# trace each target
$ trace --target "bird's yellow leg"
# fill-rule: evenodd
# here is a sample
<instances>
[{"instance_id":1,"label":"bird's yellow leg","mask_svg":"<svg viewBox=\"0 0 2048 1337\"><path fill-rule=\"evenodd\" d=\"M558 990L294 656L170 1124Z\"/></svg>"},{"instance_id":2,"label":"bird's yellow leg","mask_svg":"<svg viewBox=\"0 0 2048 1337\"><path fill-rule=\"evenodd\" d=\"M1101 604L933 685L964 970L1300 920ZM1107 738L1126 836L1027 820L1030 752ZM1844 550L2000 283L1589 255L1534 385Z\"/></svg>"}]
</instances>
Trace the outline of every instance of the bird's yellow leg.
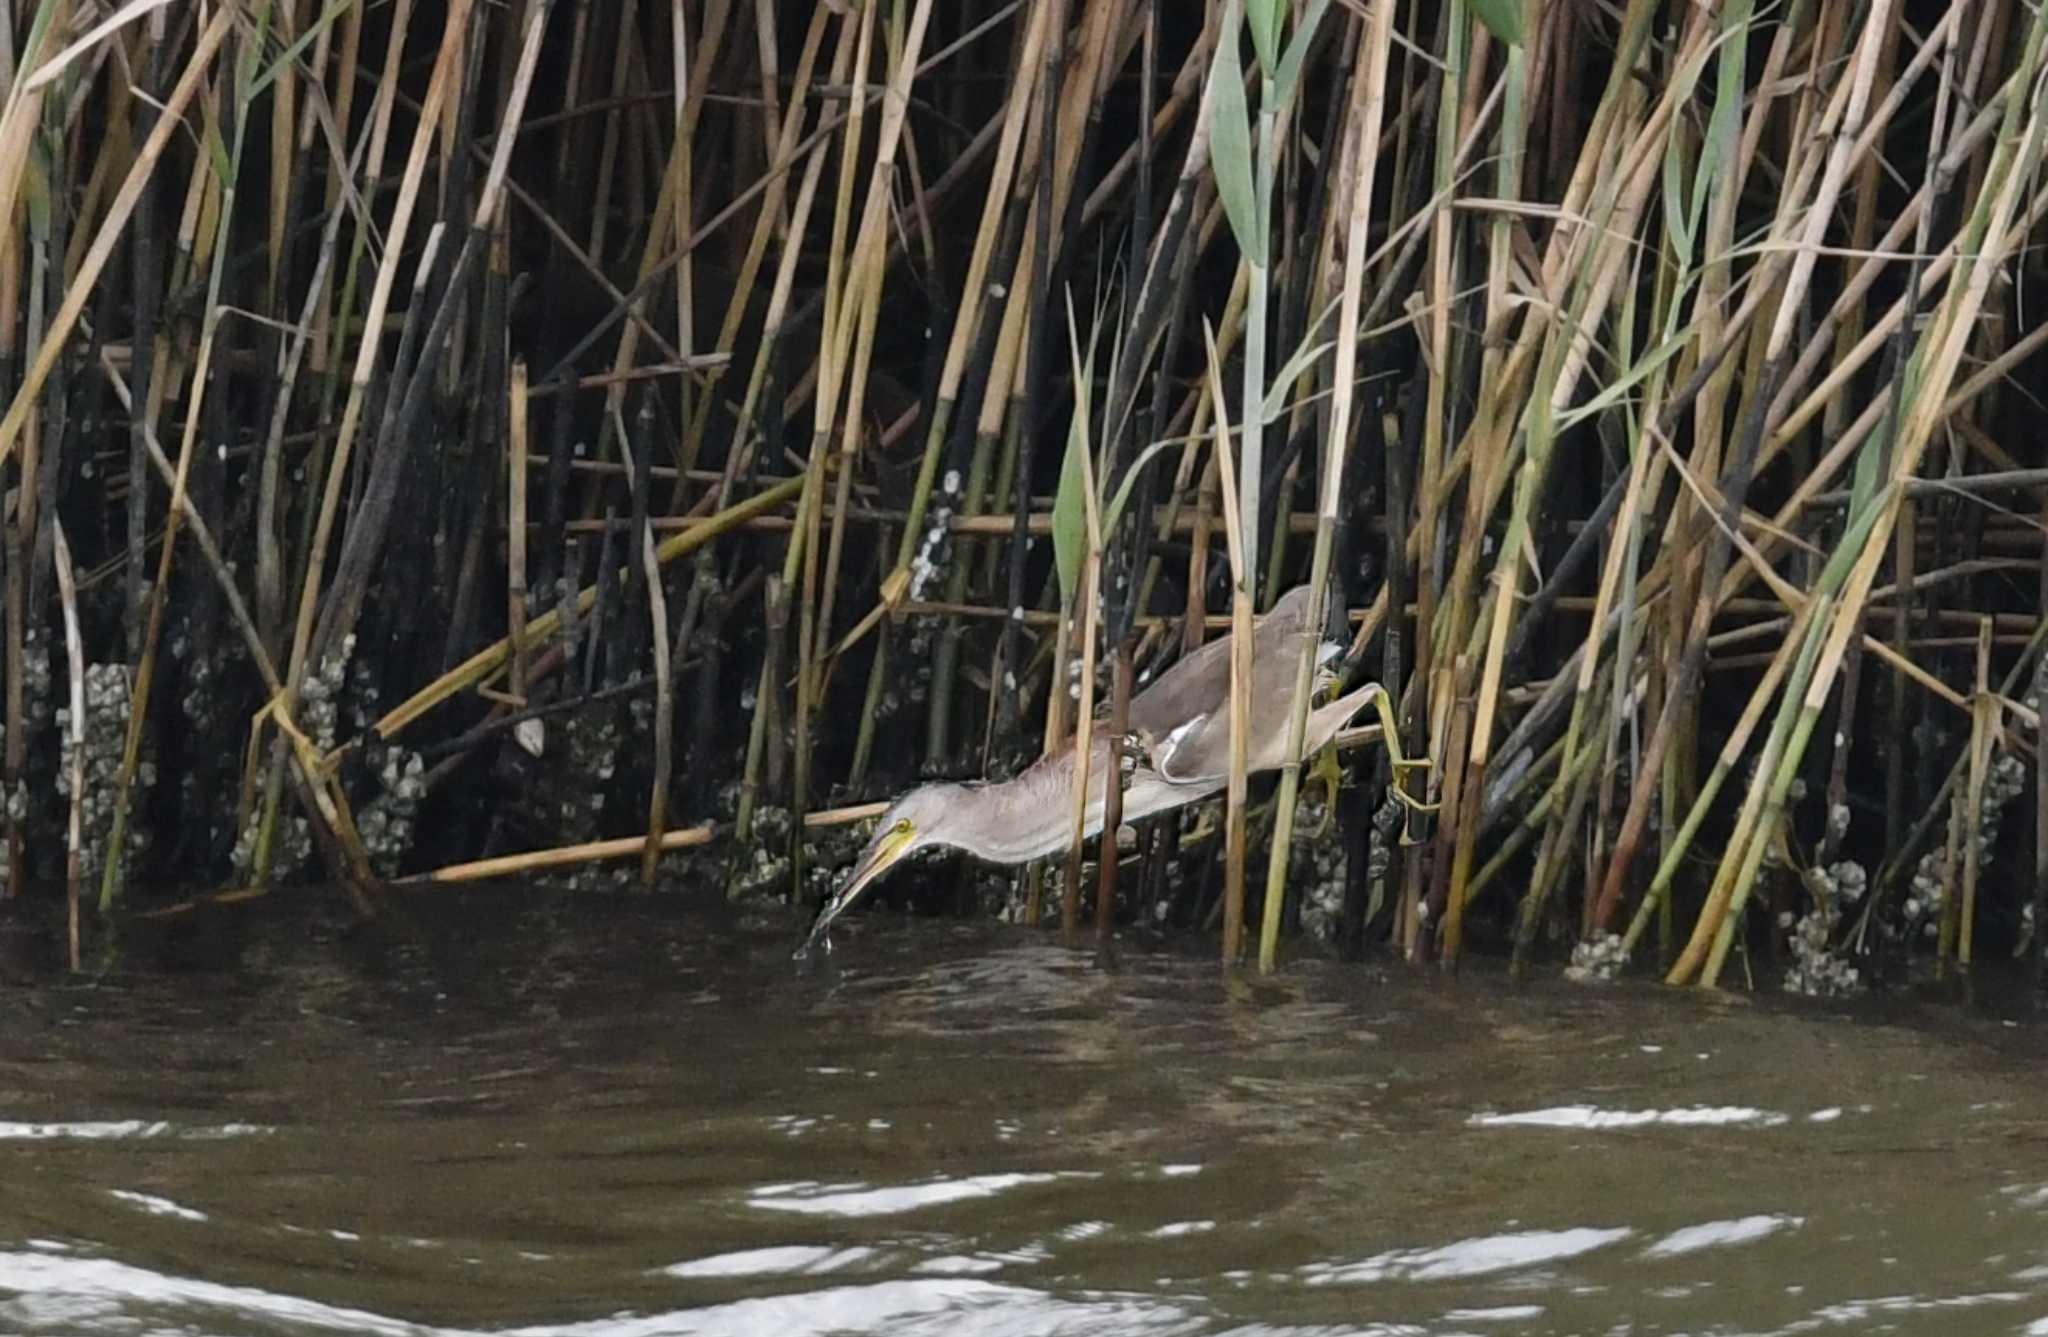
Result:
<instances>
[{"instance_id":1,"label":"bird's yellow leg","mask_svg":"<svg viewBox=\"0 0 2048 1337\"><path fill-rule=\"evenodd\" d=\"M1227 806L1219 797L1208 814L1199 819L1196 824L1181 834L1180 843L1183 848L1213 839L1222 840L1227 832ZM1246 811L1247 844L1255 844L1261 839L1265 826L1277 808L1275 800L1270 799L1262 804L1248 804Z\"/></svg>"},{"instance_id":2,"label":"bird's yellow leg","mask_svg":"<svg viewBox=\"0 0 2048 1337\"><path fill-rule=\"evenodd\" d=\"M1431 769L1434 763L1426 757L1414 758L1405 757L1401 746L1398 722L1395 717L1389 694L1383 691L1374 696L1373 703L1382 724L1382 740L1388 750L1390 767L1397 772L1413 769ZM1393 791L1399 800L1413 809L1426 812L1435 811L1439 805L1422 803L1395 786Z\"/></svg>"},{"instance_id":3,"label":"bird's yellow leg","mask_svg":"<svg viewBox=\"0 0 2048 1337\"><path fill-rule=\"evenodd\" d=\"M1217 814L1202 816L1193 827L1183 832L1180 839L1183 846L1199 843L1215 837L1222 831L1223 825L1219 810Z\"/></svg>"},{"instance_id":4,"label":"bird's yellow leg","mask_svg":"<svg viewBox=\"0 0 2048 1337\"><path fill-rule=\"evenodd\" d=\"M1402 772L1413 769L1431 770L1433 763L1426 757L1408 758L1403 755L1398 724L1394 714L1390 693L1381 691L1372 698L1383 729L1382 738L1389 755L1389 765L1395 773L1389 792L1409 810L1409 820L1404 822L1402 841L1404 845L1414 843L1410 826L1415 812L1434 813L1441 807L1440 803L1427 803L1407 793L1401 786Z\"/></svg>"}]
</instances>

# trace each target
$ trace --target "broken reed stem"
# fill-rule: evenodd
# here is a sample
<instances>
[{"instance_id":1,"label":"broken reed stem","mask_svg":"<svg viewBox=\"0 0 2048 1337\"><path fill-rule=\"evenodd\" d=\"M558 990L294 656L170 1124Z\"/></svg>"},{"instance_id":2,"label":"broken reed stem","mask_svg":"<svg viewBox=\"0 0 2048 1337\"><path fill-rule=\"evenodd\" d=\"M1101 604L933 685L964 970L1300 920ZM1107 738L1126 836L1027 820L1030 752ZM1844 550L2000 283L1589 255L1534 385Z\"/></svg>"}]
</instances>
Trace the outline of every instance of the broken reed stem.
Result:
<instances>
[{"instance_id":1,"label":"broken reed stem","mask_svg":"<svg viewBox=\"0 0 2048 1337\"><path fill-rule=\"evenodd\" d=\"M528 875L544 870L607 860L643 857L650 847L662 853L707 845L713 839L714 827L707 825L665 831L656 839L644 834L456 864L396 880L394 886L461 883Z\"/></svg>"}]
</instances>

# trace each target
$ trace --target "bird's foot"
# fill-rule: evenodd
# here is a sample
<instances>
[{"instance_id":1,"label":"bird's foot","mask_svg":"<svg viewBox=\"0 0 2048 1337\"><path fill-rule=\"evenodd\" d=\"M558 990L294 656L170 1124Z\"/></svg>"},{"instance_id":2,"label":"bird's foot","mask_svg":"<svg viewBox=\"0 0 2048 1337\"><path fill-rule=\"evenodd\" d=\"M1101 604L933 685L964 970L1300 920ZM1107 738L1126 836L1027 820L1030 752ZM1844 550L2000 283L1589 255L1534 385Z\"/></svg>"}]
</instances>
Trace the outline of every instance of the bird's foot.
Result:
<instances>
[{"instance_id":1,"label":"bird's foot","mask_svg":"<svg viewBox=\"0 0 2048 1337\"><path fill-rule=\"evenodd\" d=\"M1409 794L1397 783L1389 787L1394 797L1412 812L1429 814L1437 812L1441 806L1441 802L1428 802Z\"/></svg>"},{"instance_id":2,"label":"bird's foot","mask_svg":"<svg viewBox=\"0 0 2048 1337\"><path fill-rule=\"evenodd\" d=\"M1228 804L1218 803L1212 816L1205 817L1180 835L1180 842L1183 848L1211 840L1228 841ZM1248 805L1245 811L1246 842L1248 847L1258 844L1269 829L1276 805L1271 800L1261 805Z\"/></svg>"},{"instance_id":3,"label":"bird's foot","mask_svg":"<svg viewBox=\"0 0 2048 1337\"><path fill-rule=\"evenodd\" d=\"M1418 814L1435 814L1441 809L1441 802L1427 802L1407 793L1401 786L1398 774L1388 790L1389 794L1406 808L1399 844L1405 847L1423 843L1414 834L1415 819Z\"/></svg>"},{"instance_id":4,"label":"bird's foot","mask_svg":"<svg viewBox=\"0 0 2048 1337\"><path fill-rule=\"evenodd\" d=\"M1440 805L1422 802L1402 789L1401 780L1407 771L1433 769L1433 763L1427 756L1407 758L1402 751L1400 725L1395 713L1391 695L1383 689L1374 696L1373 704L1379 717L1394 783L1389 786L1394 797L1409 809L1411 823L1414 812L1434 813ZM1411 843L1404 823L1404 844Z\"/></svg>"}]
</instances>

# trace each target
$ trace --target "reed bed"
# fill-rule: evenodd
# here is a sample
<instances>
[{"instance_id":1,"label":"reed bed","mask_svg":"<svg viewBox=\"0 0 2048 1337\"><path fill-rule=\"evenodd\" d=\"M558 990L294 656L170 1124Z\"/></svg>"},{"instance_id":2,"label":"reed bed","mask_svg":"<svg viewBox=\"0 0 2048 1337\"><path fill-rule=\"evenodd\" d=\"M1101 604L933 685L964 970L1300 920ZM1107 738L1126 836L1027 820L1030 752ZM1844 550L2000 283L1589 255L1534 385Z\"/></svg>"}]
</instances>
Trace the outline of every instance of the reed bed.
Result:
<instances>
[{"instance_id":1,"label":"reed bed","mask_svg":"<svg viewBox=\"0 0 2048 1337\"><path fill-rule=\"evenodd\" d=\"M24 0L0 21L0 448L5 896L65 904L74 965L112 917L324 881L373 914L387 889L514 876L815 904L882 799L922 775L1002 775L1121 716L1154 671L1307 579L1350 634L1344 673L1385 681L1397 702L1340 787L1236 774L1219 804L1154 823L1128 857L1094 857L1094 924L1218 931L1225 959L1274 968L1285 935L1452 964L1472 943L1596 979L1633 964L1683 986L1766 978L1825 994L2031 948L2048 963L2048 761L2038 743L2048 621L2048 469L2041 414L2044 14L2018 0L1452 0L624 1ZM886 894L981 911L1078 928L1089 884L1078 842L1056 882L961 867ZM1244 712L1249 652L1232 662L1232 716Z\"/></svg>"}]
</instances>

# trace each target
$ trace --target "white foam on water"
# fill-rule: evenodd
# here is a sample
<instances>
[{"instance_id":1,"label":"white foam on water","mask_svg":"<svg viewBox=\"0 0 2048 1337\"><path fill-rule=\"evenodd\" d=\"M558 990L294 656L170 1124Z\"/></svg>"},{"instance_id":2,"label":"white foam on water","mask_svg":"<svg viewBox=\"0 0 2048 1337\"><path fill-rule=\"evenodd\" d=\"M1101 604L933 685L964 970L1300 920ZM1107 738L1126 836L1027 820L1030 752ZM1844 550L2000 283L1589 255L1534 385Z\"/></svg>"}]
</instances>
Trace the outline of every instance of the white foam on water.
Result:
<instances>
[{"instance_id":1,"label":"white foam on water","mask_svg":"<svg viewBox=\"0 0 2048 1337\"><path fill-rule=\"evenodd\" d=\"M1479 1276L1531 1267L1573 1258L1617 1243L1635 1233L1627 1227L1574 1227L1557 1230L1536 1230L1485 1236L1430 1248L1393 1250L1351 1263L1315 1263L1298 1269L1303 1279L1311 1286L1365 1284L1389 1281L1430 1282Z\"/></svg>"},{"instance_id":2,"label":"white foam on water","mask_svg":"<svg viewBox=\"0 0 2048 1337\"><path fill-rule=\"evenodd\" d=\"M773 1185L754 1190L749 1204L758 1209L806 1214L854 1217L889 1215L968 1200L988 1198L1017 1187L1050 1183L1066 1178L1100 1178L1095 1172L1039 1172L982 1175L905 1185L872 1188L861 1185Z\"/></svg>"},{"instance_id":3,"label":"white foam on water","mask_svg":"<svg viewBox=\"0 0 2048 1337\"><path fill-rule=\"evenodd\" d=\"M1642 1258L1653 1259L1680 1257L1713 1248L1748 1244L1788 1230L1796 1230L1805 1224L1805 1217L1779 1213L1754 1215L1687 1226L1673 1231L1643 1249Z\"/></svg>"},{"instance_id":4,"label":"white foam on water","mask_svg":"<svg viewBox=\"0 0 2048 1337\"><path fill-rule=\"evenodd\" d=\"M133 1190L109 1189L107 1194L115 1199L137 1207L149 1214L197 1222L209 1220L205 1212L182 1205L169 1199Z\"/></svg>"},{"instance_id":5,"label":"white foam on water","mask_svg":"<svg viewBox=\"0 0 2048 1337\"><path fill-rule=\"evenodd\" d=\"M1525 1111L1476 1113L1468 1117L1467 1125L1481 1127L1534 1127L1601 1131L1662 1125L1690 1127L1715 1126L1775 1127L1789 1122L1784 1113L1739 1106L1708 1107L1704 1106L1641 1110L1611 1110L1589 1105L1566 1105Z\"/></svg>"}]
</instances>

